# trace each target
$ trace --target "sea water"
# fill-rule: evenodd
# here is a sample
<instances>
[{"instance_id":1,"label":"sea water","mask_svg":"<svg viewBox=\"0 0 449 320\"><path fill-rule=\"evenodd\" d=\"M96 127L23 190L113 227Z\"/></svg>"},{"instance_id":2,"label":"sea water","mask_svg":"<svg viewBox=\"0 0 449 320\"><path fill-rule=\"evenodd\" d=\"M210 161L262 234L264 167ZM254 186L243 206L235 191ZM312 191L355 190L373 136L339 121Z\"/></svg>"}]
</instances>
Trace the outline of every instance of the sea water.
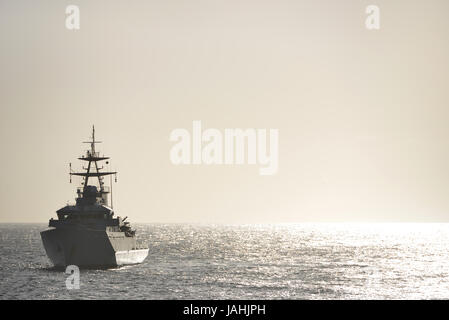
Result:
<instances>
[{"instance_id":1,"label":"sea water","mask_svg":"<svg viewBox=\"0 0 449 320\"><path fill-rule=\"evenodd\" d=\"M66 285L67 274L60 270L54 270L44 251L39 232L46 229L46 224L0 224L0 299L449 299L449 224L410 224L404 223L342 224L330 224L219 225L155 224L136 224L138 237L148 243L150 250L147 258L142 264L102 270L80 270L80 289L68 289Z\"/></svg>"}]
</instances>

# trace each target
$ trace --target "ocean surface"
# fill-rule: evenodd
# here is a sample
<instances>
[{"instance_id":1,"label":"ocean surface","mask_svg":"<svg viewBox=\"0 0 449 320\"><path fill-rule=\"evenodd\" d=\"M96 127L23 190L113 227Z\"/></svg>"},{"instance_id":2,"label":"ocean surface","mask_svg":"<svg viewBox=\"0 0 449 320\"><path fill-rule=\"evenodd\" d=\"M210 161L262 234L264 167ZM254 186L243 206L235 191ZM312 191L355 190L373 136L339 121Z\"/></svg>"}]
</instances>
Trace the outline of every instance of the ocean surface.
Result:
<instances>
[{"instance_id":1,"label":"ocean surface","mask_svg":"<svg viewBox=\"0 0 449 320\"><path fill-rule=\"evenodd\" d=\"M0 299L449 299L449 224L289 224L267 225L228 225L136 224L138 236L149 243L150 253L143 264L104 270L80 270L80 289L67 290L65 282L68 276L64 272L52 269L41 242L39 231L46 229L46 224L0 224Z\"/></svg>"}]
</instances>

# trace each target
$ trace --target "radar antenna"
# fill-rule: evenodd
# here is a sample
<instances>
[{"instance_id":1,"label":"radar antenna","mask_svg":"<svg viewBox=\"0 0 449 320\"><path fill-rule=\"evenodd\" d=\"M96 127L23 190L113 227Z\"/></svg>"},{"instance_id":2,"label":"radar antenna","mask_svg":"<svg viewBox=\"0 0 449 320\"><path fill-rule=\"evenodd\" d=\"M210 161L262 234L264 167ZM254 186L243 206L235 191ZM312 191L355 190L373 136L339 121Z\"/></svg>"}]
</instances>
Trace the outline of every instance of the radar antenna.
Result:
<instances>
[{"instance_id":1,"label":"radar antenna","mask_svg":"<svg viewBox=\"0 0 449 320\"><path fill-rule=\"evenodd\" d=\"M95 147L97 143L101 143L102 142L95 139L95 128L96 127L92 126L92 132L91 141L86 141L82 142L90 144L90 150L86 150L86 154L77 159L88 162L87 167L83 167L85 172L72 172L71 162L69 166L70 168L70 183L72 180L72 175L77 176L83 177L83 194L87 190L90 177L97 177L100 190L98 191L99 197L103 198L103 203L106 203L106 196L104 197L102 196L110 192L104 187L104 176L110 175L110 176L114 175L116 176L117 172L106 171L102 172L103 166L99 168L98 161L109 160L109 157L102 156L96 151ZM111 180L111 192L112 190L112 178ZM111 206L112 204L112 193L111 195Z\"/></svg>"}]
</instances>

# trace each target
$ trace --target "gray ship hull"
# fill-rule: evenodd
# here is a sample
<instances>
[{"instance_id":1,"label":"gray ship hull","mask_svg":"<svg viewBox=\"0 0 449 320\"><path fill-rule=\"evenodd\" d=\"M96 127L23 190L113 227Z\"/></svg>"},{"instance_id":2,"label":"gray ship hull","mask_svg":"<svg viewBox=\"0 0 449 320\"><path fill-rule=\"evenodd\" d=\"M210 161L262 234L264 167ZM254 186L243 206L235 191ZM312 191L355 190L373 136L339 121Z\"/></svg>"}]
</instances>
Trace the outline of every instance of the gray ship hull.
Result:
<instances>
[{"instance_id":1,"label":"gray ship hull","mask_svg":"<svg viewBox=\"0 0 449 320\"><path fill-rule=\"evenodd\" d=\"M70 265L75 265L79 267L113 267L122 265L142 263L148 255L148 248L139 248L134 237L126 237L123 232L115 232L85 228L71 228L59 228L51 229L41 232L42 241L46 252L53 264L57 267L64 267Z\"/></svg>"}]
</instances>

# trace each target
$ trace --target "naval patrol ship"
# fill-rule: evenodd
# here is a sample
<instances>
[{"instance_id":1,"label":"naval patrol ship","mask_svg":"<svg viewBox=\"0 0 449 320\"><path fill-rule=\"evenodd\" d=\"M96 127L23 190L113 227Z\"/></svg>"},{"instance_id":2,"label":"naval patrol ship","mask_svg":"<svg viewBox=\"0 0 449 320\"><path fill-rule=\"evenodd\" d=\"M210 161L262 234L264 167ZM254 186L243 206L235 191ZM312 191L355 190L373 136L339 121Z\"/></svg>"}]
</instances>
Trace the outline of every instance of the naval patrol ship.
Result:
<instances>
[{"instance_id":1,"label":"naval patrol ship","mask_svg":"<svg viewBox=\"0 0 449 320\"><path fill-rule=\"evenodd\" d=\"M75 265L79 267L112 267L143 262L147 256L149 250L147 246L137 241L135 231L125 219L118 216L114 218L112 199L112 176L116 177L117 172L103 171L103 166L100 167L99 162L108 160L109 158L99 154L95 149L95 145L101 141L95 141L95 128L92 127L92 141L84 142L90 144L90 150L87 150L86 154L78 159L87 163L87 167L82 167L86 172L73 172L70 163L70 182L72 182L72 176L83 176L83 181L77 191L77 196L75 205L68 205L56 211L58 218L49 220L49 229L41 232L41 236L46 253L56 268L71 265ZM104 176L110 176L110 186L105 186ZM109 206L108 197L111 201L111 205Z\"/></svg>"}]
</instances>

